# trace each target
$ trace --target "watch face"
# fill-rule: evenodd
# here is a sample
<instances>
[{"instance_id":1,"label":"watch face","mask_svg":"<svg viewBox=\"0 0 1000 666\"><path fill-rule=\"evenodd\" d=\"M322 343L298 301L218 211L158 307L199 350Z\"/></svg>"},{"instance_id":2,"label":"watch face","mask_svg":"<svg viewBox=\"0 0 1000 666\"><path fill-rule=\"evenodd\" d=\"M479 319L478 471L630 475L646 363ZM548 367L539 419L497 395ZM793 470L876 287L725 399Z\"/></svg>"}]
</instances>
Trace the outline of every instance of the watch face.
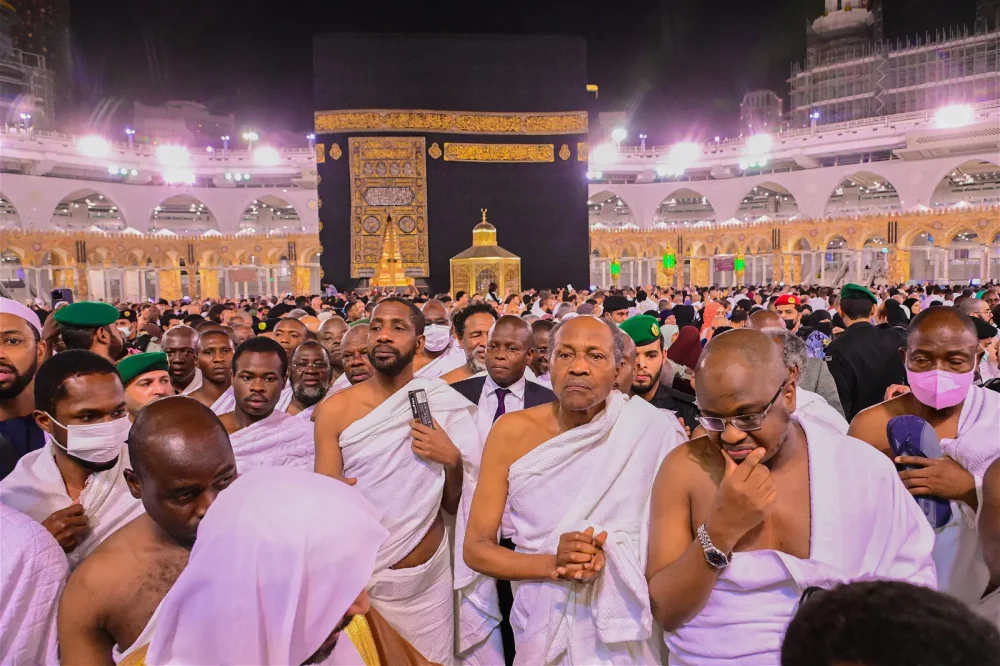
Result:
<instances>
[{"instance_id":1,"label":"watch face","mask_svg":"<svg viewBox=\"0 0 1000 666\"><path fill-rule=\"evenodd\" d=\"M705 558L710 565L716 568L723 568L727 566L729 562L725 555L717 549L712 548L705 550Z\"/></svg>"}]
</instances>

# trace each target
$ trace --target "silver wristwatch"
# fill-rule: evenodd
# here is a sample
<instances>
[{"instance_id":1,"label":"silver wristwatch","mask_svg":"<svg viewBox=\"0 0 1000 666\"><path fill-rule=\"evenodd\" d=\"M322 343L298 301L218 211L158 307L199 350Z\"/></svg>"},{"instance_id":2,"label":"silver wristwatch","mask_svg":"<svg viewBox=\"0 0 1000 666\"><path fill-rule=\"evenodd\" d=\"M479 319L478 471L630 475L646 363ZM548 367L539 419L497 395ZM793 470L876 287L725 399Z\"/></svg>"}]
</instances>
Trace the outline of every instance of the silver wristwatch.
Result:
<instances>
[{"instance_id":1,"label":"silver wristwatch","mask_svg":"<svg viewBox=\"0 0 1000 666\"><path fill-rule=\"evenodd\" d=\"M730 564L731 558L724 553L713 544L709 537L704 523L697 528L697 538L704 551L705 559L709 565L718 570L724 569Z\"/></svg>"}]
</instances>

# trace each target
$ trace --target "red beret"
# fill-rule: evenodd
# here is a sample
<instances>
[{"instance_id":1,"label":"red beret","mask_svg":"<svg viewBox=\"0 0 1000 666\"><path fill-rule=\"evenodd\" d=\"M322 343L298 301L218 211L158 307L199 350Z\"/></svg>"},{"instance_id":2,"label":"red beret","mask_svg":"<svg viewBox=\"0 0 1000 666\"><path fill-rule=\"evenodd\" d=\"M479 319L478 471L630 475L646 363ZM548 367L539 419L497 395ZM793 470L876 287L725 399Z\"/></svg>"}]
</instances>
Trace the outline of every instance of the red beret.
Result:
<instances>
[{"instance_id":1,"label":"red beret","mask_svg":"<svg viewBox=\"0 0 1000 666\"><path fill-rule=\"evenodd\" d=\"M779 296L775 302L775 306L792 305L800 305L804 302L800 297L794 295L788 294L783 294Z\"/></svg>"}]
</instances>

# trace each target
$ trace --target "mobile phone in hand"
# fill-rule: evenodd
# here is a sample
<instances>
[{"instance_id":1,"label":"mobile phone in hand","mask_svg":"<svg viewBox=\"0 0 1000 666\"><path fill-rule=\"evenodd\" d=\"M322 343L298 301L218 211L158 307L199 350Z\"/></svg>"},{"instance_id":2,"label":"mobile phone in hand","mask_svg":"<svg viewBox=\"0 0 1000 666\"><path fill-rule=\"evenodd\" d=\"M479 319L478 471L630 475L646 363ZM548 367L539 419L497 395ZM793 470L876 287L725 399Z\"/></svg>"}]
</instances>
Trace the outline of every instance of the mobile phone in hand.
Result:
<instances>
[{"instance_id":1,"label":"mobile phone in hand","mask_svg":"<svg viewBox=\"0 0 1000 666\"><path fill-rule=\"evenodd\" d=\"M411 409L414 418L427 427L433 428L433 421L428 402L426 391L422 388L408 392Z\"/></svg>"}]
</instances>

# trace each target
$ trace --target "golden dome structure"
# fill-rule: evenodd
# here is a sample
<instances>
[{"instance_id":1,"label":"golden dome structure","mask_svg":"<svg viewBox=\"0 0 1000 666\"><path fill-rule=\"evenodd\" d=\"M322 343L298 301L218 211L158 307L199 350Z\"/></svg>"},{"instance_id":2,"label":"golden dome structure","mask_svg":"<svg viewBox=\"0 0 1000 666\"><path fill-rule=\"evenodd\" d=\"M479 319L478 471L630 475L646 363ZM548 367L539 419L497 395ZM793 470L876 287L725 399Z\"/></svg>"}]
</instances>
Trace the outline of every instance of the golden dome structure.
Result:
<instances>
[{"instance_id":1,"label":"golden dome structure","mask_svg":"<svg viewBox=\"0 0 1000 666\"><path fill-rule=\"evenodd\" d=\"M521 265L520 257L497 245L497 230L487 219L487 209L481 209L482 219L473 229L473 245L450 260L451 280L451 292L454 296L459 290L470 294L477 293L485 295L488 291L491 283L497 285L497 296L502 299L512 293L520 293Z\"/></svg>"}]
</instances>

